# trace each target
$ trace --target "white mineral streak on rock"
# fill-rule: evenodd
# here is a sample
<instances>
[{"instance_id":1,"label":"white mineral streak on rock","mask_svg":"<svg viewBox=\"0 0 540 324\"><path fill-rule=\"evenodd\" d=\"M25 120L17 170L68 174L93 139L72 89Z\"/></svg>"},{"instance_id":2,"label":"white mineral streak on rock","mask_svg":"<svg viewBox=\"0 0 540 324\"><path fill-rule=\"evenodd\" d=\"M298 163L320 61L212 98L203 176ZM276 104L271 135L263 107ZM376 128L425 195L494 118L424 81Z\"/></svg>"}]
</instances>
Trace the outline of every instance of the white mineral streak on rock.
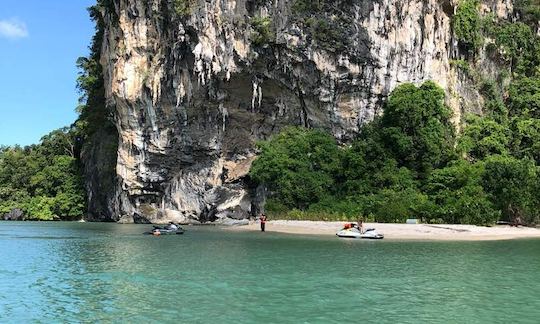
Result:
<instances>
[{"instance_id":1,"label":"white mineral streak on rock","mask_svg":"<svg viewBox=\"0 0 540 324\"><path fill-rule=\"evenodd\" d=\"M262 88L260 85L258 88L258 104L259 108L261 106L263 97Z\"/></svg>"},{"instance_id":2,"label":"white mineral streak on rock","mask_svg":"<svg viewBox=\"0 0 540 324\"><path fill-rule=\"evenodd\" d=\"M334 73L336 73L337 65L336 67L335 61L328 53L321 51L314 51L312 54L311 58L312 60L315 64L318 70L331 77L333 76L335 77Z\"/></svg>"},{"instance_id":3,"label":"white mineral streak on rock","mask_svg":"<svg viewBox=\"0 0 540 324\"><path fill-rule=\"evenodd\" d=\"M260 84L259 86L258 80L254 80L253 82L252 80L252 88L251 111L254 112L255 108L259 108L260 108L262 101L262 88ZM257 103L257 107L256 106Z\"/></svg>"},{"instance_id":4,"label":"white mineral streak on rock","mask_svg":"<svg viewBox=\"0 0 540 324\"><path fill-rule=\"evenodd\" d=\"M219 105L219 109L221 113L222 117L222 131L225 132L226 127L226 123L228 116L228 111L226 107L221 103Z\"/></svg>"}]
</instances>

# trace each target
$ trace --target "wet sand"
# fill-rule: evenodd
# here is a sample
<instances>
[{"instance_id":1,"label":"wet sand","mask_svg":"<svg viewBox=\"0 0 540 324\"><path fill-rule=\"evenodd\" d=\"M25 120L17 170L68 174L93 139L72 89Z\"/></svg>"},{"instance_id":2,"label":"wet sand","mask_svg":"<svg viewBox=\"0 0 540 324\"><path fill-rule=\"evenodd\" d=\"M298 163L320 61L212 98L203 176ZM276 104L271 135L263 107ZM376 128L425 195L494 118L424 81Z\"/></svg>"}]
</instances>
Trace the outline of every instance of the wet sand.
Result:
<instances>
[{"instance_id":1,"label":"wet sand","mask_svg":"<svg viewBox=\"0 0 540 324\"><path fill-rule=\"evenodd\" d=\"M513 227L506 225L499 225L491 227L486 227L471 225L447 225L417 224L395 224L373 223L364 223L365 228L375 228L379 233L384 234L385 239L408 240L437 240L454 241L500 240L524 238L540 238L540 229L525 227ZM333 235L342 228L345 222L303 221L276 220L266 222L266 232L273 232L308 235ZM250 222L250 225L243 225L229 228L229 230L240 231L244 230L251 231L259 231L260 227L259 222Z\"/></svg>"}]
</instances>

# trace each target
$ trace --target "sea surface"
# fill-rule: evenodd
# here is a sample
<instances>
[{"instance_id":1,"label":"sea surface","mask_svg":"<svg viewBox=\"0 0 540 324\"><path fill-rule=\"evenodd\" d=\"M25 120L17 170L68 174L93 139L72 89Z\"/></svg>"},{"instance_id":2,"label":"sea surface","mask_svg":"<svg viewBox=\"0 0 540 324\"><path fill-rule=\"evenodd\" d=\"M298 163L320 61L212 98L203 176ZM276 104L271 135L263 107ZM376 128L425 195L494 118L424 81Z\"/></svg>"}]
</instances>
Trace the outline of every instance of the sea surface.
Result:
<instances>
[{"instance_id":1,"label":"sea surface","mask_svg":"<svg viewBox=\"0 0 540 324\"><path fill-rule=\"evenodd\" d=\"M273 233L239 232L210 227L188 226L185 235L154 237L140 234L150 226L89 223L0 222L0 323L115 322L141 323L156 322L185 323L514 323L540 323L540 240L495 241L491 242L363 241L314 236L299 236Z\"/></svg>"}]
</instances>

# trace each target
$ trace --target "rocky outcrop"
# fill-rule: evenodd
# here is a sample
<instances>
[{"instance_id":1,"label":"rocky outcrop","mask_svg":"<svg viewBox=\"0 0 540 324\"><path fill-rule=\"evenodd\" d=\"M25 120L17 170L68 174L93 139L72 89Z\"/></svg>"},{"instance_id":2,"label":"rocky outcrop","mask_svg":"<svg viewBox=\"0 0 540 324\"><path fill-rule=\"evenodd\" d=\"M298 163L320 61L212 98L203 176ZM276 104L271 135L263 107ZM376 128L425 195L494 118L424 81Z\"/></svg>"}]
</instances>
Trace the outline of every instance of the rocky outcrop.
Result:
<instances>
[{"instance_id":1,"label":"rocky outcrop","mask_svg":"<svg viewBox=\"0 0 540 324\"><path fill-rule=\"evenodd\" d=\"M23 211L19 209L14 209L9 212L5 214L4 213L3 220L10 221L21 221L25 219L25 216Z\"/></svg>"},{"instance_id":2,"label":"rocky outcrop","mask_svg":"<svg viewBox=\"0 0 540 324\"><path fill-rule=\"evenodd\" d=\"M88 195L88 213L85 218L90 221L105 221L118 220L112 215L118 215L120 207L118 203L118 179L116 175L116 170L118 142L118 137L113 126L105 119L96 132L90 138L83 148L81 154L81 158L84 162L85 188Z\"/></svg>"},{"instance_id":3,"label":"rocky outcrop","mask_svg":"<svg viewBox=\"0 0 540 324\"><path fill-rule=\"evenodd\" d=\"M449 25L457 2L453 0L360 0L318 1L322 7L299 6L310 1L277 0L116 0L102 13L106 23L101 56L104 71L106 100L114 110L119 139L116 169L118 179L113 200L109 198L106 218L127 222L206 221L247 218L258 210L265 188L254 188L246 176L256 155L255 142L270 136L289 124L325 128L343 143L350 140L363 124L380 114L385 98L400 83L433 80L446 89L448 102L458 125L463 111L479 111L483 100L470 81L449 64L460 55ZM503 17L512 11L512 1L494 0L484 2L482 9Z\"/></svg>"}]
</instances>

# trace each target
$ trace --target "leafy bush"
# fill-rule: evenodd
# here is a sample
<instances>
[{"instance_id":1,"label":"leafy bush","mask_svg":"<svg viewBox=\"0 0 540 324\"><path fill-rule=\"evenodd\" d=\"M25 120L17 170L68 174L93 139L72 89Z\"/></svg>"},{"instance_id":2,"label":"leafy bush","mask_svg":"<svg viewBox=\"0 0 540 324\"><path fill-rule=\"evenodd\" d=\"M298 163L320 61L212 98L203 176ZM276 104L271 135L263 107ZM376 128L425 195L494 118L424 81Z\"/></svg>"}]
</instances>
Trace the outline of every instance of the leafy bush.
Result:
<instances>
[{"instance_id":1,"label":"leafy bush","mask_svg":"<svg viewBox=\"0 0 540 324\"><path fill-rule=\"evenodd\" d=\"M483 38L481 33L482 25L482 20L478 11L479 1L477 0L461 0L459 3L455 14L452 19L452 24L453 30L461 46L462 46L471 54L475 54L481 47L483 43Z\"/></svg>"},{"instance_id":2,"label":"leafy bush","mask_svg":"<svg viewBox=\"0 0 540 324\"><path fill-rule=\"evenodd\" d=\"M449 62L450 66L456 67L456 68L460 70L464 73L468 75L471 73L471 69L470 65L467 61L463 60L450 60Z\"/></svg>"},{"instance_id":3,"label":"leafy bush","mask_svg":"<svg viewBox=\"0 0 540 324\"><path fill-rule=\"evenodd\" d=\"M321 18L309 18L304 21L309 30L313 38L317 41L317 45L331 52L342 51L347 47L349 41L345 27L339 20L326 17Z\"/></svg>"},{"instance_id":4,"label":"leafy bush","mask_svg":"<svg viewBox=\"0 0 540 324\"><path fill-rule=\"evenodd\" d=\"M43 220L53 220L59 218L53 212L54 198L50 197L36 196L29 199L23 209L26 215L26 219Z\"/></svg>"},{"instance_id":5,"label":"leafy bush","mask_svg":"<svg viewBox=\"0 0 540 324\"><path fill-rule=\"evenodd\" d=\"M425 209L429 208L429 204L428 197L417 190L411 189L402 190L398 191L390 189L383 189L377 193L363 198L365 206L364 209L364 213L371 216L378 222L390 222L403 223L409 218L420 218L424 215Z\"/></svg>"},{"instance_id":6,"label":"leafy bush","mask_svg":"<svg viewBox=\"0 0 540 324\"><path fill-rule=\"evenodd\" d=\"M293 14L301 14L317 12L323 9L324 0L319 0L315 1L309 0L294 0L292 6L292 10Z\"/></svg>"},{"instance_id":7,"label":"leafy bush","mask_svg":"<svg viewBox=\"0 0 540 324\"><path fill-rule=\"evenodd\" d=\"M254 162L250 172L251 177L257 182L266 184L273 193L275 198L287 207L305 209L311 204L317 202L333 190L334 182L334 175L338 173L340 166L340 157L342 153L335 140L331 135L320 131L295 128L287 128L281 133L275 136L268 141L259 143L261 153L258 159Z\"/></svg>"},{"instance_id":8,"label":"leafy bush","mask_svg":"<svg viewBox=\"0 0 540 324\"><path fill-rule=\"evenodd\" d=\"M428 81L419 87L408 83L399 86L390 95L381 120L383 142L398 162L400 166L404 166L416 172L421 177L425 177L431 169L440 167L455 157L454 147L455 139L454 128L450 121L451 111L444 103L445 92L433 82Z\"/></svg>"},{"instance_id":9,"label":"leafy bush","mask_svg":"<svg viewBox=\"0 0 540 324\"><path fill-rule=\"evenodd\" d=\"M517 22L513 23L505 23L496 30L496 36L495 34L496 43L502 50L504 57L508 60L513 71L520 75L532 76L538 72L538 66L540 63L540 45L539 38L531 28L531 27L523 23Z\"/></svg>"},{"instance_id":10,"label":"leafy bush","mask_svg":"<svg viewBox=\"0 0 540 324\"><path fill-rule=\"evenodd\" d=\"M431 223L438 223L442 222L446 223L463 224L488 225L495 223L500 218L500 213L490 201L481 184L484 168L483 163L478 163L472 164L466 161L460 160L442 169L435 170L427 180L425 185L424 190L429 196L435 207L433 211L427 217L427 221Z\"/></svg>"},{"instance_id":11,"label":"leafy bush","mask_svg":"<svg viewBox=\"0 0 540 324\"><path fill-rule=\"evenodd\" d=\"M271 21L270 17L254 17L251 21L251 25L254 31L251 35L251 39L254 44L258 46L262 46L271 43L275 41L275 35L271 29L271 25L272 21Z\"/></svg>"},{"instance_id":12,"label":"leafy bush","mask_svg":"<svg viewBox=\"0 0 540 324\"><path fill-rule=\"evenodd\" d=\"M195 5L197 0L174 0L173 5L175 11L178 16L182 17L187 16L191 14Z\"/></svg>"},{"instance_id":13,"label":"leafy bush","mask_svg":"<svg viewBox=\"0 0 540 324\"><path fill-rule=\"evenodd\" d=\"M316 203L309 206L308 212L328 215L339 220L355 220L361 217L365 217L364 206L360 201L354 201L350 199L337 199L333 196L329 196Z\"/></svg>"},{"instance_id":14,"label":"leafy bush","mask_svg":"<svg viewBox=\"0 0 540 324\"><path fill-rule=\"evenodd\" d=\"M538 179L536 167L533 161L528 159L517 159L512 157L498 156L493 156L486 160L485 165L485 171L482 178L482 184L486 192L489 194L494 205L500 209L507 220L513 221L518 219L525 222L533 223L538 221L538 212L536 207L538 203Z\"/></svg>"},{"instance_id":15,"label":"leafy bush","mask_svg":"<svg viewBox=\"0 0 540 324\"><path fill-rule=\"evenodd\" d=\"M536 0L515 0L514 3L514 11L518 13L522 21L523 21L531 26L536 27L536 26L540 20L540 1Z\"/></svg>"},{"instance_id":16,"label":"leafy bush","mask_svg":"<svg viewBox=\"0 0 540 324\"><path fill-rule=\"evenodd\" d=\"M540 118L540 78L536 77L522 77L512 82L509 88L507 102L511 115L516 116L525 116L529 117Z\"/></svg>"},{"instance_id":17,"label":"leafy bush","mask_svg":"<svg viewBox=\"0 0 540 324\"><path fill-rule=\"evenodd\" d=\"M354 12L346 7L352 5L352 1L341 1L319 0L314 1L304 0L296 0L292 2L291 8L293 21L303 26L303 30L307 32L309 36L306 40L314 40L314 46L333 53L349 50L355 51L350 46L352 42L350 33L352 32L350 27L353 23L354 17L346 13Z\"/></svg>"},{"instance_id":18,"label":"leafy bush","mask_svg":"<svg viewBox=\"0 0 540 324\"><path fill-rule=\"evenodd\" d=\"M511 128L512 134L511 151L512 155L518 158L526 158L533 159L538 166L540 163L540 119L521 117L523 118L513 118Z\"/></svg>"},{"instance_id":19,"label":"leafy bush","mask_svg":"<svg viewBox=\"0 0 540 324\"><path fill-rule=\"evenodd\" d=\"M491 155L503 154L507 154L511 136L510 131L507 126L489 118L483 118L476 116L469 116L466 122L466 126L460 138L458 146L459 150L469 158L475 160L481 160Z\"/></svg>"}]
</instances>

